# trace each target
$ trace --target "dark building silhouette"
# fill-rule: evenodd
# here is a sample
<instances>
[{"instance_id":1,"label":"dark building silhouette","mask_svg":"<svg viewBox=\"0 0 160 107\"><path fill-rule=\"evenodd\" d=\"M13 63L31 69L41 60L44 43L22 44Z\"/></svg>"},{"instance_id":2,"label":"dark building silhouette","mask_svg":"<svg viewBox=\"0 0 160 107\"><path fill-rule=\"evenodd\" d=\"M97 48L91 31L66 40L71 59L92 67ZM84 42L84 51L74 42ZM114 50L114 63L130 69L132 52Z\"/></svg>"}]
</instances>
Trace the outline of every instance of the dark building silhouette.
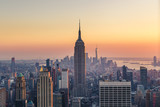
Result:
<instances>
[{"instance_id":1,"label":"dark building silhouette","mask_svg":"<svg viewBox=\"0 0 160 107\"><path fill-rule=\"evenodd\" d=\"M62 100L63 102L62 98L63 100L62 95L61 93L53 93L53 107L62 107L63 103Z\"/></svg>"},{"instance_id":2,"label":"dark building silhouette","mask_svg":"<svg viewBox=\"0 0 160 107\"><path fill-rule=\"evenodd\" d=\"M117 70L117 79L119 82L121 75L120 70Z\"/></svg>"},{"instance_id":3,"label":"dark building silhouette","mask_svg":"<svg viewBox=\"0 0 160 107\"><path fill-rule=\"evenodd\" d=\"M150 107L151 105L151 91L149 90L147 90L146 95L146 99L145 104L146 102L146 107Z\"/></svg>"},{"instance_id":4,"label":"dark building silhouette","mask_svg":"<svg viewBox=\"0 0 160 107\"><path fill-rule=\"evenodd\" d=\"M129 71L131 72L127 72L127 81L130 81L131 83L131 88L133 92L134 88L133 77L133 72Z\"/></svg>"},{"instance_id":5,"label":"dark building silhouette","mask_svg":"<svg viewBox=\"0 0 160 107\"><path fill-rule=\"evenodd\" d=\"M13 56L11 59L11 72L14 73L15 71L15 58Z\"/></svg>"},{"instance_id":6,"label":"dark building silhouette","mask_svg":"<svg viewBox=\"0 0 160 107\"><path fill-rule=\"evenodd\" d=\"M62 96L62 107L69 107L68 103L69 99L69 90L67 89L61 89L59 90Z\"/></svg>"},{"instance_id":7,"label":"dark building silhouette","mask_svg":"<svg viewBox=\"0 0 160 107\"><path fill-rule=\"evenodd\" d=\"M97 48L98 50L97 46L95 50L96 59L98 62L98 55Z\"/></svg>"},{"instance_id":8,"label":"dark building silhouette","mask_svg":"<svg viewBox=\"0 0 160 107\"><path fill-rule=\"evenodd\" d=\"M25 107L26 93L26 84L25 79L22 73L18 74L18 75L16 79L16 107Z\"/></svg>"},{"instance_id":9,"label":"dark building silhouette","mask_svg":"<svg viewBox=\"0 0 160 107\"><path fill-rule=\"evenodd\" d=\"M52 69L50 63L50 59L47 59L46 62L46 67L44 68L48 69L46 70L50 72L51 75L51 71Z\"/></svg>"},{"instance_id":10,"label":"dark building silhouette","mask_svg":"<svg viewBox=\"0 0 160 107\"><path fill-rule=\"evenodd\" d=\"M97 53L98 48L95 48L95 57L93 57L93 64L99 63L98 62L98 51Z\"/></svg>"},{"instance_id":11,"label":"dark building silhouette","mask_svg":"<svg viewBox=\"0 0 160 107\"><path fill-rule=\"evenodd\" d=\"M153 58L153 65L156 66L157 64L157 57L155 55Z\"/></svg>"},{"instance_id":12,"label":"dark building silhouette","mask_svg":"<svg viewBox=\"0 0 160 107\"><path fill-rule=\"evenodd\" d=\"M46 62L46 66L47 68L50 67L50 59L47 59Z\"/></svg>"},{"instance_id":13,"label":"dark building silhouette","mask_svg":"<svg viewBox=\"0 0 160 107\"><path fill-rule=\"evenodd\" d=\"M123 74L123 79L126 80L127 80L127 68L124 64L122 68Z\"/></svg>"},{"instance_id":14,"label":"dark building silhouette","mask_svg":"<svg viewBox=\"0 0 160 107\"><path fill-rule=\"evenodd\" d=\"M140 67L140 79L141 83L144 87L144 89L147 89L147 68L145 67Z\"/></svg>"},{"instance_id":15,"label":"dark building silhouette","mask_svg":"<svg viewBox=\"0 0 160 107\"><path fill-rule=\"evenodd\" d=\"M74 51L74 96L77 97L84 97L86 94L86 85L85 87L86 81L86 77L85 62L85 45L82 39L81 40L81 36L80 23L79 24L79 35L78 39L75 44Z\"/></svg>"}]
</instances>

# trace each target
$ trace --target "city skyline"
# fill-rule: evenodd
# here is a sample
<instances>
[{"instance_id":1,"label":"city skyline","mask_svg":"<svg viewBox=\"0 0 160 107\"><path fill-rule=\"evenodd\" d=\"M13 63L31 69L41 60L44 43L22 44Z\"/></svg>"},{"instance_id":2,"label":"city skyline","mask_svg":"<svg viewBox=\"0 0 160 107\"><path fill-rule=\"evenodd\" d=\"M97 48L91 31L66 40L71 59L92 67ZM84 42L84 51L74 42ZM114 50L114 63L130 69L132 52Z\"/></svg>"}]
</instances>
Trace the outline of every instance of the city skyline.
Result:
<instances>
[{"instance_id":1,"label":"city skyline","mask_svg":"<svg viewBox=\"0 0 160 107\"><path fill-rule=\"evenodd\" d=\"M44 59L49 57L56 58L63 58L66 54L73 57L73 45L75 40L76 40L78 20L81 19L82 32L83 38L86 44L86 52L89 53L89 56L95 56L94 51L97 45L98 51L99 56L114 57L151 57L155 56L159 57L159 46L158 48L159 40L159 22L159 10L158 0L151 1L149 0L140 0L142 1L135 0L129 1L125 0L122 2L115 0L113 2L109 0L102 0L101 2L93 1L68 1L60 2L62 1L47 1L43 2L43 1L38 2L34 1L7 1L1 1L0 6L1 17L0 26L1 30L0 31L1 38L0 51L1 54L0 59L9 59L12 57L16 57L16 59Z\"/></svg>"},{"instance_id":2,"label":"city skyline","mask_svg":"<svg viewBox=\"0 0 160 107\"><path fill-rule=\"evenodd\" d=\"M68 0L70 1L62 0L18 0L14 1L6 0L0 2L0 74L0 107L160 107L160 30L159 32L160 24L160 0L77 0Z\"/></svg>"}]
</instances>

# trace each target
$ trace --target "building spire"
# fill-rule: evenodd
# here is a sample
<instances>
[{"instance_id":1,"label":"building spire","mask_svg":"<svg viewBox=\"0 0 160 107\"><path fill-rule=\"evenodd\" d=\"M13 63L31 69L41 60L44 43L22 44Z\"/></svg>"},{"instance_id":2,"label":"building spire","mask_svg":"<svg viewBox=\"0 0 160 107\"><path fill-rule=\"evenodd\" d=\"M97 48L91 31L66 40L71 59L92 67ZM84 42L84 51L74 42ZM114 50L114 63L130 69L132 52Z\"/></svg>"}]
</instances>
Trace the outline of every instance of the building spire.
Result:
<instances>
[{"instance_id":1,"label":"building spire","mask_svg":"<svg viewBox=\"0 0 160 107\"><path fill-rule=\"evenodd\" d=\"M96 44L95 55L96 55L96 59L98 62L98 52L97 51L98 49Z\"/></svg>"},{"instance_id":2,"label":"building spire","mask_svg":"<svg viewBox=\"0 0 160 107\"><path fill-rule=\"evenodd\" d=\"M81 40L81 34L80 23L80 18L79 21L79 35L78 40Z\"/></svg>"},{"instance_id":3,"label":"building spire","mask_svg":"<svg viewBox=\"0 0 160 107\"><path fill-rule=\"evenodd\" d=\"M79 20L79 32L80 30L80 18Z\"/></svg>"}]
</instances>

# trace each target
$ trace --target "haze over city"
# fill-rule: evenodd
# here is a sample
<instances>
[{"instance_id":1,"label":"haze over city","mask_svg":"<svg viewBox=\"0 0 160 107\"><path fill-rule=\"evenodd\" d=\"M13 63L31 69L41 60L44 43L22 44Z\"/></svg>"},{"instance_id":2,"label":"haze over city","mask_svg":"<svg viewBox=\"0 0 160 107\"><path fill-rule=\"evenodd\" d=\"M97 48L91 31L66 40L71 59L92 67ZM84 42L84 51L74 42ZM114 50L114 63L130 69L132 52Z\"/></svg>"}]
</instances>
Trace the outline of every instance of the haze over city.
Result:
<instances>
[{"instance_id":1,"label":"haze over city","mask_svg":"<svg viewBox=\"0 0 160 107\"><path fill-rule=\"evenodd\" d=\"M52 57L57 58L62 58L67 55L73 55L73 51L74 44L77 39L77 34L78 24L79 18L81 21L82 37L86 45L86 52L88 52L90 57L94 55L94 48L98 47L99 56L116 57L148 57L152 58L154 55L159 56L158 48L159 42L159 14L159 5L158 0L99 0L101 1L93 0L84 0L54 1L48 0L50 1L36 1L29 0L25 1L18 0L14 1L6 0L4 1L0 1L0 38L0 52L1 54L0 59L10 59L13 55L17 59L35 59Z\"/></svg>"},{"instance_id":2,"label":"haze over city","mask_svg":"<svg viewBox=\"0 0 160 107\"><path fill-rule=\"evenodd\" d=\"M160 107L160 0L44 0L1 0L0 3L0 107Z\"/></svg>"}]
</instances>

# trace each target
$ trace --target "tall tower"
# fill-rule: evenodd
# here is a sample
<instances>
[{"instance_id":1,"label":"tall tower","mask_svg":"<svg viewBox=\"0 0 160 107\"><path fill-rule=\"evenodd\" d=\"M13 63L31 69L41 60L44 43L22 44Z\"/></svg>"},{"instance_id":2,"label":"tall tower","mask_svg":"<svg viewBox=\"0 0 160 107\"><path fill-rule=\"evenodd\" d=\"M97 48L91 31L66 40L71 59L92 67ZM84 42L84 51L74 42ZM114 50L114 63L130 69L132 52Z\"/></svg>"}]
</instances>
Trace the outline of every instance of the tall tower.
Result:
<instances>
[{"instance_id":1,"label":"tall tower","mask_svg":"<svg viewBox=\"0 0 160 107\"><path fill-rule=\"evenodd\" d=\"M37 107L53 107L53 86L52 77L50 77L50 72L48 71L44 71L42 67L41 68L39 75L39 78L37 82Z\"/></svg>"},{"instance_id":2,"label":"tall tower","mask_svg":"<svg viewBox=\"0 0 160 107\"><path fill-rule=\"evenodd\" d=\"M68 74L68 69L62 69L61 76L61 87L60 85L61 89L60 87L59 91L62 95L62 100L63 98L62 102L63 100L63 104L64 106L62 107L69 107L68 103L69 105L68 100L69 102L69 87Z\"/></svg>"},{"instance_id":3,"label":"tall tower","mask_svg":"<svg viewBox=\"0 0 160 107\"><path fill-rule=\"evenodd\" d=\"M156 66L157 64L157 57L155 55L153 58L153 65Z\"/></svg>"},{"instance_id":4,"label":"tall tower","mask_svg":"<svg viewBox=\"0 0 160 107\"><path fill-rule=\"evenodd\" d=\"M14 73L15 71L15 58L13 56L11 59L11 72Z\"/></svg>"},{"instance_id":5,"label":"tall tower","mask_svg":"<svg viewBox=\"0 0 160 107\"><path fill-rule=\"evenodd\" d=\"M147 89L147 68L145 67L140 67L140 76L141 84L145 87L143 88Z\"/></svg>"},{"instance_id":6,"label":"tall tower","mask_svg":"<svg viewBox=\"0 0 160 107\"><path fill-rule=\"evenodd\" d=\"M69 87L68 74L68 69L62 69L61 76L61 88L63 88L68 89Z\"/></svg>"},{"instance_id":7,"label":"tall tower","mask_svg":"<svg viewBox=\"0 0 160 107\"><path fill-rule=\"evenodd\" d=\"M86 76L85 61L85 45L82 39L81 38L80 21L79 24L79 28L78 39L75 44L74 51L74 96L77 97L82 97L86 96Z\"/></svg>"},{"instance_id":8,"label":"tall tower","mask_svg":"<svg viewBox=\"0 0 160 107\"><path fill-rule=\"evenodd\" d=\"M122 67L123 73L123 79L126 80L127 80L127 68L124 64Z\"/></svg>"},{"instance_id":9,"label":"tall tower","mask_svg":"<svg viewBox=\"0 0 160 107\"><path fill-rule=\"evenodd\" d=\"M95 53L96 57L96 61L98 61L98 54L97 50L98 48L96 46Z\"/></svg>"},{"instance_id":10,"label":"tall tower","mask_svg":"<svg viewBox=\"0 0 160 107\"><path fill-rule=\"evenodd\" d=\"M18 75L16 79L16 107L25 107L26 93L26 84L25 79L22 73L18 74Z\"/></svg>"}]
</instances>

